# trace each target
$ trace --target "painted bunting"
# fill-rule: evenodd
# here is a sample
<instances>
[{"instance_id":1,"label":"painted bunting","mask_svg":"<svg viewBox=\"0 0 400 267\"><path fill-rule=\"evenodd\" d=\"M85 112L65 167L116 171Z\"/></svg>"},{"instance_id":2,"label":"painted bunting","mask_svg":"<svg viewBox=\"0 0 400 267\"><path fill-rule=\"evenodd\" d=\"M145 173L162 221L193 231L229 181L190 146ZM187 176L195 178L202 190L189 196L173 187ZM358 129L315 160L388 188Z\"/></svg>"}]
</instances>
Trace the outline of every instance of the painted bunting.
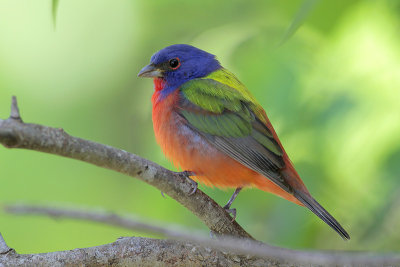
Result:
<instances>
[{"instance_id":1,"label":"painted bunting","mask_svg":"<svg viewBox=\"0 0 400 267\"><path fill-rule=\"evenodd\" d=\"M194 179L207 185L222 188L237 188L225 207L229 211L232 202L243 187L255 187L274 194L309 209L331 227L344 239L350 239L349 235L337 221L312 197L299 176L282 145L264 110L243 84L229 71L222 67L214 55L186 44L177 44L166 47L153 55L149 64L140 71L138 77L153 77L155 91L152 97L152 115L155 137L164 152L177 168L189 171Z\"/></svg>"}]
</instances>

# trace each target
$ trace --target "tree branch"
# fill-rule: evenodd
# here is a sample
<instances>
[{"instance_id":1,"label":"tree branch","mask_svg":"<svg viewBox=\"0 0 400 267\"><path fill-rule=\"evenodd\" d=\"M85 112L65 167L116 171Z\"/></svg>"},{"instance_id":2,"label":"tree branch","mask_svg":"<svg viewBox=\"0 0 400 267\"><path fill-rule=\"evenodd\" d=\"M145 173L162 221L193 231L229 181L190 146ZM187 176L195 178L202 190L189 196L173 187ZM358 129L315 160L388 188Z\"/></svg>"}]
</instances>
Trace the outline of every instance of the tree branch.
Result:
<instances>
[{"instance_id":1,"label":"tree branch","mask_svg":"<svg viewBox=\"0 0 400 267\"><path fill-rule=\"evenodd\" d=\"M41 267L54 266L172 266L176 267L185 266L268 266L275 265L273 261L254 259L250 259L245 256L238 256L184 242L169 240L161 240L148 238L134 237L126 237L119 239L113 243L90 248L76 249L67 251L36 254L18 254L13 251L4 255L0 255L0 266L43 266Z\"/></svg>"},{"instance_id":2,"label":"tree branch","mask_svg":"<svg viewBox=\"0 0 400 267\"><path fill-rule=\"evenodd\" d=\"M235 221L233 221L229 214L210 197L198 189L191 195L190 193L193 189L193 185L188 180L186 176L166 169L155 163L130 153L126 151L68 135L63 129L58 129L35 124L23 123L21 119L15 96L13 98L11 112L11 116L5 120L0 120L0 143L9 148L21 148L39 151L62 156L79 160L122 173L139 179L157 188L177 201L188 209L207 225L209 229L218 234L225 235L230 235L245 238L253 238Z\"/></svg>"},{"instance_id":3,"label":"tree branch","mask_svg":"<svg viewBox=\"0 0 400 267\"><path fill-rule=\"evenodd\" d=\"M8 247L8 246L5 241L2 235L1 234L0 232L0 255L2 254L6 254L10 252L11 250L12 252L12 249Z\"/></svg>"},{"instance_id":4,"label":"tree branch","mask_svg":"<svg viewBox=\"0 0 400 267\"><path fill-rule=\"evenodd\" d=\"M115 266L127 265L154 266L158 265L167 266L204 266L208 265L233 266L374 266L400 266L400 255L390 254L376 254L361 252L325 252L292 250L270 246L249 239L245 240L232 237L226 237L215 240L192 232L152 225L110 213L98 211L87 211L72 209L64 209L26 205L5 205L6 211L15 214L37 214L60 218L72 218L100 222L135 230L161 234L176 240L162 240L132 237L119 239L114 243L97 247L68 251L29 255L20 255L8 248L8 252L0 256L0 264L5 263L12 265L30 265L53 266L60 262L64 265Z\"/></svg>"}]
</instances>

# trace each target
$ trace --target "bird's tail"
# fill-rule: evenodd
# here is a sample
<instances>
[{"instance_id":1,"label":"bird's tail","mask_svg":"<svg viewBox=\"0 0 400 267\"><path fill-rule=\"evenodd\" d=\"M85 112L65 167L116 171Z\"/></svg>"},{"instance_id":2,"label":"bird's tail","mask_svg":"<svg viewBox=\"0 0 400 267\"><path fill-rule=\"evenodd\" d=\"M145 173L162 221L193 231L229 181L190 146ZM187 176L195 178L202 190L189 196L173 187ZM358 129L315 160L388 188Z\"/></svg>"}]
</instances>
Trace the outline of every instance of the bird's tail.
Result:
<instances>
[{"instance_id":1,"label":"bird's tail","mask_svg":"<svg viewBox=\"0 0 400 267\"><path fill-rule=\"evenodd\" d=\"M303 205L309 209L316 215L326 223L333 229L345 240L349 240L350 238L349 234L345 231L343 227L338 223L334 217L330 214L313 198L308 194L300 191L296 191L295 190L294 195Z\"/></svg>"}]
</instances>

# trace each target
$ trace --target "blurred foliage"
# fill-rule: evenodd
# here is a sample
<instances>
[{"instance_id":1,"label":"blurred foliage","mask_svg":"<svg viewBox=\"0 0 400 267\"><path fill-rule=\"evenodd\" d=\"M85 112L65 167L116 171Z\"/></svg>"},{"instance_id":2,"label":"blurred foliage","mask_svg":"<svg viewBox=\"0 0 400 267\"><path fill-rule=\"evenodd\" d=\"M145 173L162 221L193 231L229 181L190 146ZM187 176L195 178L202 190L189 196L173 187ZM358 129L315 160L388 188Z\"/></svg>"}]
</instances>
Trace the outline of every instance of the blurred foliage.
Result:
<instances>
[{"instance_id":1,"label":"blurred foliage","mask_svg":"<svg viewBox=\"0 0 400 267\"><path fill-rule=\"evenodd\" d=\"M400 2L395 0L375 1L210 1L133 1L129 0L111 1L59 1L57 9L57 22L54 28L52 1L23 1L1 0L0 8L0 117L8 117L11 95L17 95L24 121L64 128L70 134L125 149L172 169L154 140L151 117L152 82L135 76L157 50L174 43L189 43L216 54L224 66L233 71L248 87L265 108L287 151L312 194L341 222L351 235L351 241L345 243L325 224L305 209L254 188L243 191L233 205L238 211L237 221L255 237L270 244L293 248L395 251L400 249L400 123L400 37ZM135 179L77 161L31 151L11 150L0 147L0 203L23 202L72 206L99 207L122 213L131 213L151 221L177 224L189 228L208 230L197 218L170 198L164 199L156 189ZM43 252L98 245L114 241L117 237L141 234L93 223L35 217L17 217L0 212L0 230L11 247L22 253ZM221 204L225 204L232 191L201 187ZM293 35L282 43L288 32ZM292 34L290 24L298 30Z\"/></svg>"}]
</instances>

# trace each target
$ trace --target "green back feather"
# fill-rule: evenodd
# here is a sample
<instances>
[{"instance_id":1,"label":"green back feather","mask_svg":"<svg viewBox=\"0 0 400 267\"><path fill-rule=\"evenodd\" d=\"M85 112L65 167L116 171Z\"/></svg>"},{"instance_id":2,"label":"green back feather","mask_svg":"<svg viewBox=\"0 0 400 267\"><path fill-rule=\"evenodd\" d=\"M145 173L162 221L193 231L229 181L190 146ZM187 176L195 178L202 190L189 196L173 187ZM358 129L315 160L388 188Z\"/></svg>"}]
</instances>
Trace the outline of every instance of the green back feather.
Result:
<instances>
[{"instance_id":1,"label":"green back feather","mask_svg":"<svg viewBox=\"0 0 400 267\"><path fill-rule=\"evenodd\" d=\"M266 148L277 156L282 156L283 152L277 143L273 138L272 134L266 126L266 120L263 114L262 108L243 84L230 72L224 69L220 69L203 78L198 79L194 79L181 86L181 91L185 99L195 106L188 108L181 108L180 112L186 119L189 123L203 133L222 137L233 138L238 138L251 136L254 140Z\"/></svg>"}]
</instances>

